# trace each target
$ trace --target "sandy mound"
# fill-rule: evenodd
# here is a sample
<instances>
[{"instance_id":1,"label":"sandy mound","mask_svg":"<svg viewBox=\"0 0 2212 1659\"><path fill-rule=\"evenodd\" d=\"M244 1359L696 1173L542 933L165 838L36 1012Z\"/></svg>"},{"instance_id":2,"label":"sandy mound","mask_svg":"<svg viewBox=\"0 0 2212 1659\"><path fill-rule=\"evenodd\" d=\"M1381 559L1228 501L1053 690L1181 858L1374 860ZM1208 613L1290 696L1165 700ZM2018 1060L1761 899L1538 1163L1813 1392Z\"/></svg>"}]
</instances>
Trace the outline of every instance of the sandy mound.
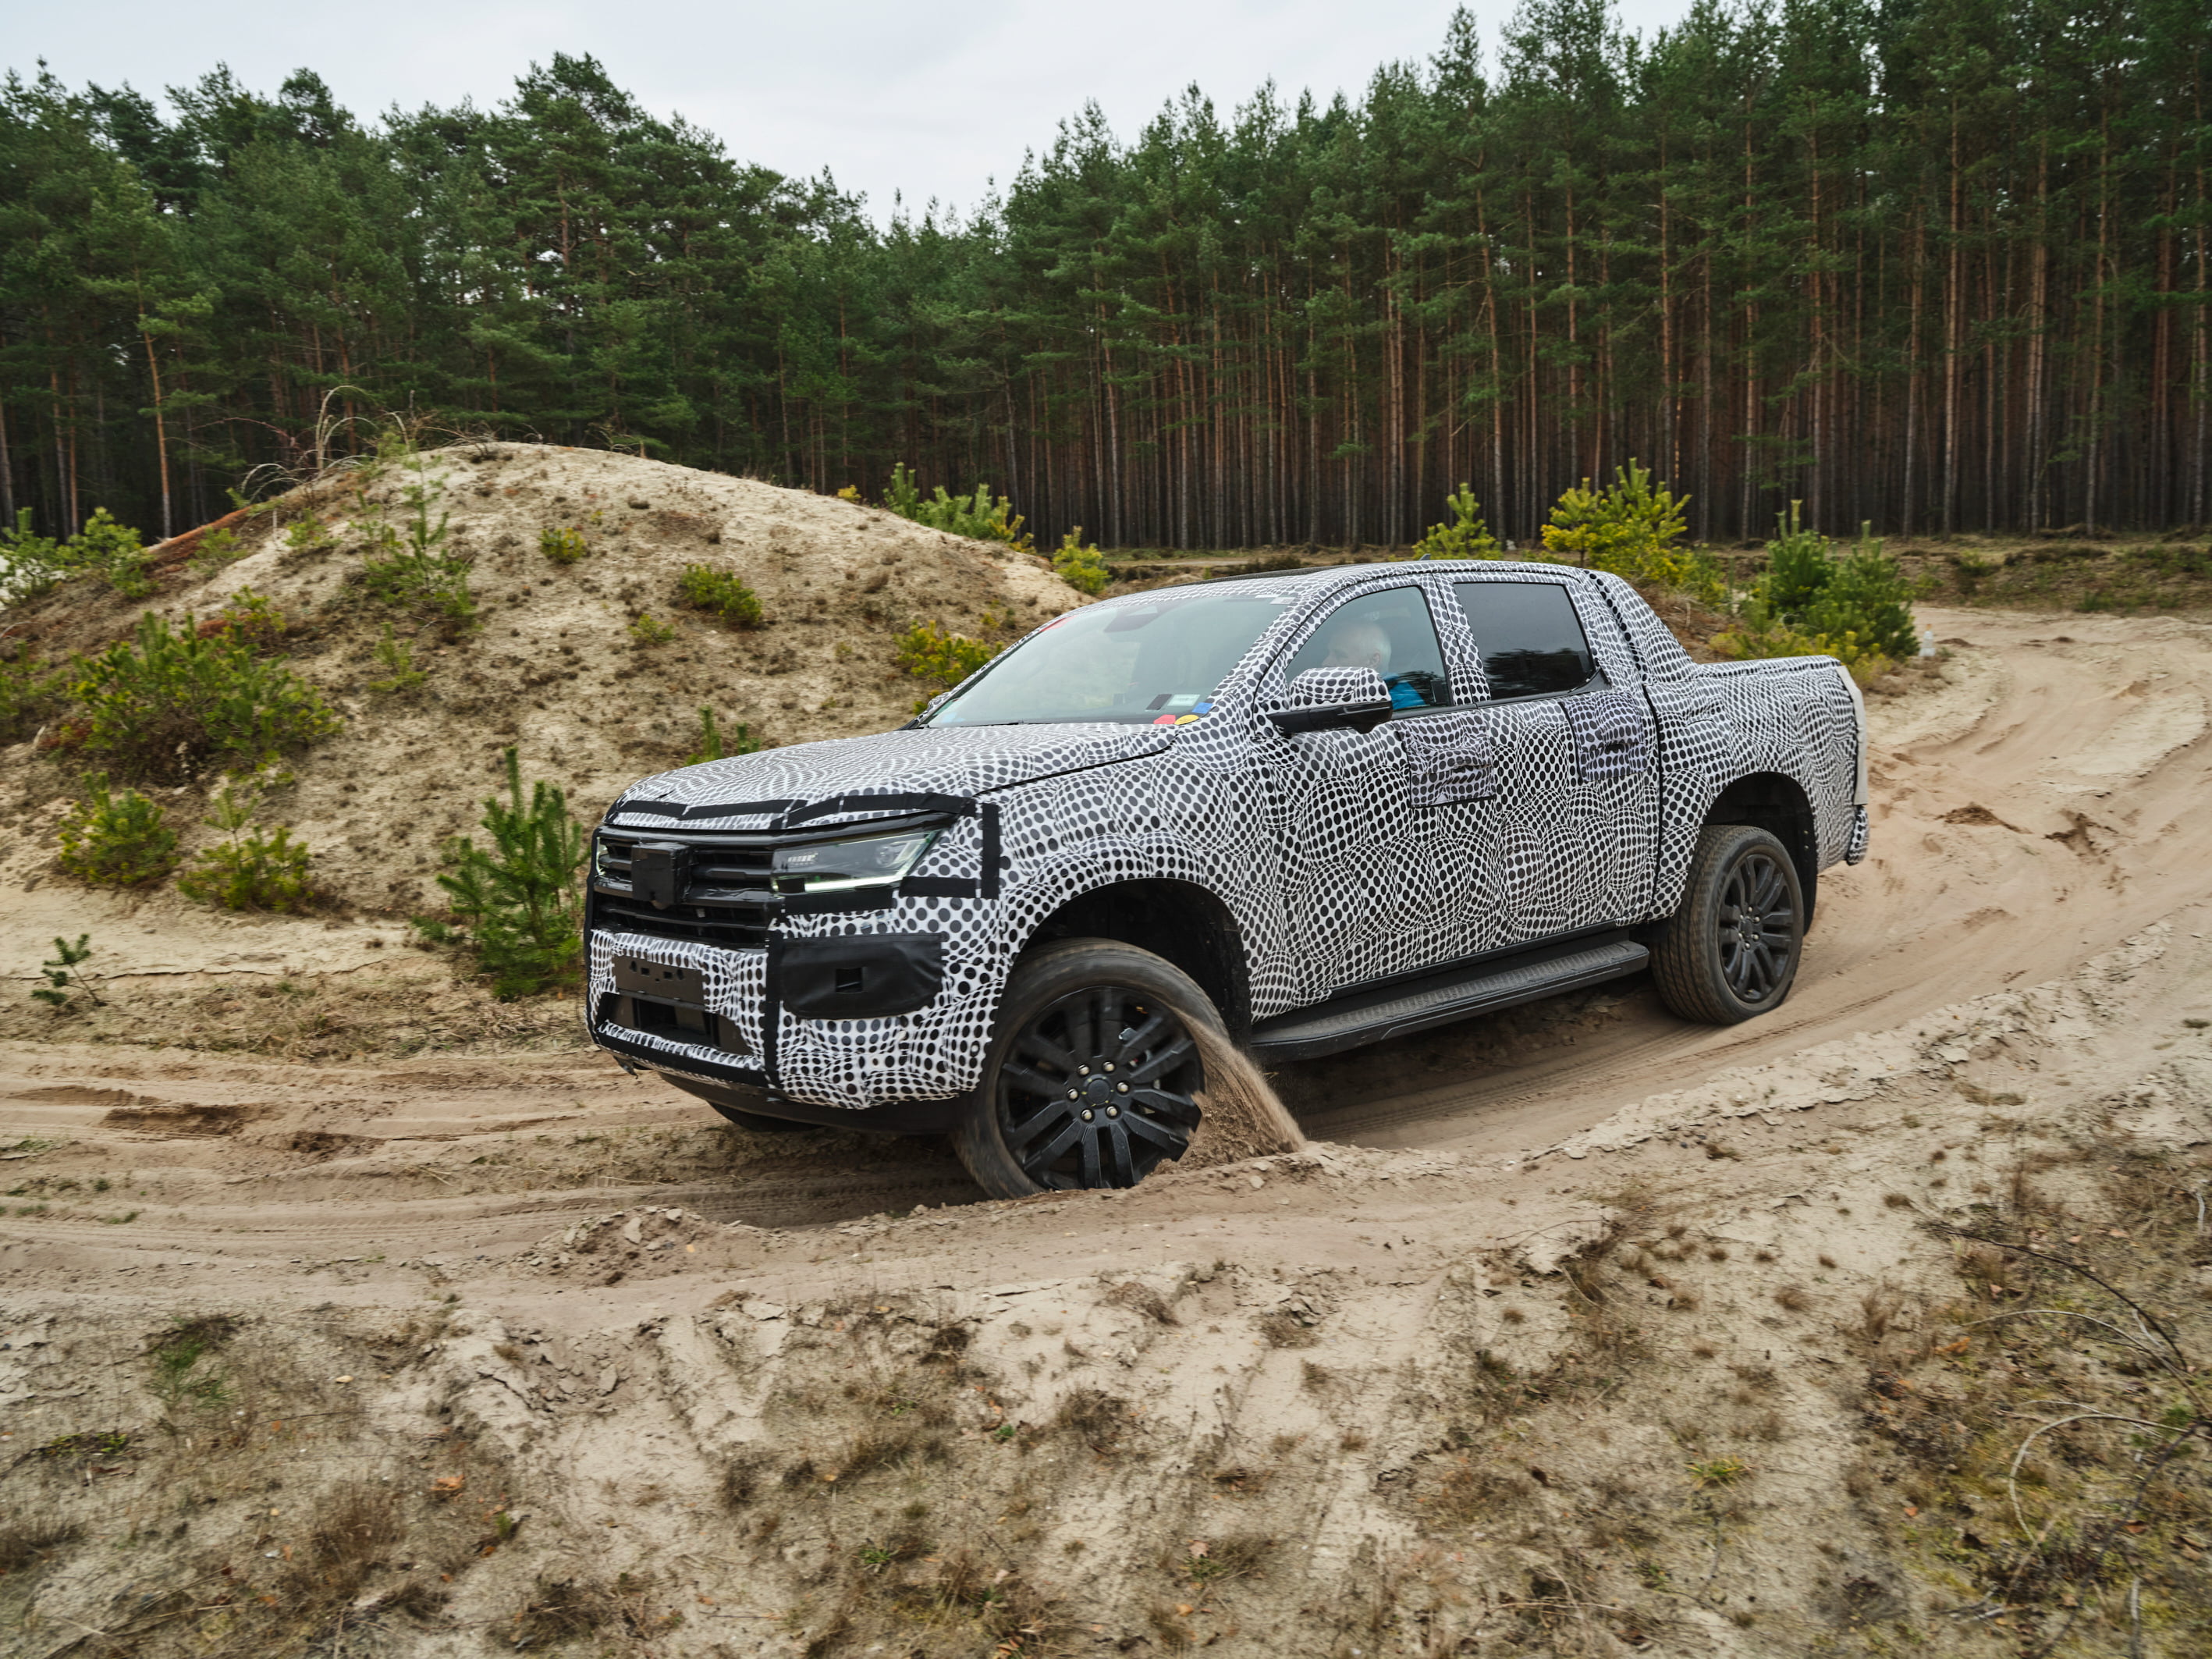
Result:
<instances>
[{"instance_id":1,"label":"sandy mound","mask_svg":"<svg viewBox=\"0 0 2212 1659\"><path fill-rule=\"evenodd\" d=\"M941 533L859 504L601 451L498 442L432 452L419 479L451 517L448 546L470 558L483 627L452 642L438 623L381 605L362 585L368 507L404 524L412 470L395 465L364 489L343 474L292 494L265 515L234 519L244 556L206 575L188 563L201 532L160 550L161 592L143 605L75 582L9 615L48 659L99 649L128 632L143 610L205 618L250 588L286 617L285 655L348 720L343 733L293 760L296 783L271 799L265 817L290 824L315 851L315 877L333 906L312 921L216 916L163 889L143 898L91 892L53 871L54 828L70 801L79 770L25 743L0 752L0 890L14 894L0 927L0 960L24 974L55 933L90 931L109 974L344 973L386 963L401 916L438 905L439 848L447 836L474 832L507 744L520 746L525 776L558 782L585 822L638 775L681 763L697 747L699 706L711 705L726 736L742 723L772 746L884 730L907 718L925 687L896 665L895 638L917 619L1001 641L1082 601L1041 559ZM734 574L760 596L765 625L738 631L677 605L676 581L696 562ZM428 679L414 692L380 696L374 650L389 623ZM160 795L189 850L205 842L205 778ZM565 565L539 550L546 529L580 529L590 551ZM641 645L630 627L640 611L678 630L666 644ZM327 527L331 546L300 552L294 527L310 515Z\"/></svg>"}]
</instances>

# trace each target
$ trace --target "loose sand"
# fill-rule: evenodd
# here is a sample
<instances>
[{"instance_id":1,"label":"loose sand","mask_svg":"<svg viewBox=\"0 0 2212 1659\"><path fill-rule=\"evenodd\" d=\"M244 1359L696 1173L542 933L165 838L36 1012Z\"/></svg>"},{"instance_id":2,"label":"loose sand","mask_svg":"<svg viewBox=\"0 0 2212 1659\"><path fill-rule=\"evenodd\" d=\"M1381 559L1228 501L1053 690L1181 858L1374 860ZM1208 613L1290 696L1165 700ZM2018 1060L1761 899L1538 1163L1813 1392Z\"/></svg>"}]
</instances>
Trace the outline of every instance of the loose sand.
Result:
<instances>
[{"instance_id":1,"label":"loose sand","mask_svg":"<svg viewBox=\"0 0 2212 1659\"><path fill-rule=\"evenodd\" d=\"M479 1654L523 1646L677 1655L1138 1652L1332 1655L2203 1652L2203 1480L2142 1463L2142 1428L2079 1424L2014 1452L2067 1399L2131 1421L2181 1407L2209 1352L2199 1207L2212 1125L2212 825L2203 811L2212 630L2191 621L1934 612L1951 653L1934 684L1875 700L1874 856L1826 878L1805 970L1785 1012L1727 1031L1674 1022L1635 981L1274 1075L1313 1143L1298 1153L1160 1176L1134 1193L986 1204L934 1145L730 1131L686 1097L568 1048L344 1064L17 1040L0 1049L0 1141L13 1194L0 1227L0 1431L19 1449L3 1509L32 1533L0 1586L0 1648L19 1652ZM583 750L609 790L620 757L611 734L549 707L532 743ZM2081 1261L2152 1310L2148 1326L2057 1259Z\"/></svg>"}]
</instances>

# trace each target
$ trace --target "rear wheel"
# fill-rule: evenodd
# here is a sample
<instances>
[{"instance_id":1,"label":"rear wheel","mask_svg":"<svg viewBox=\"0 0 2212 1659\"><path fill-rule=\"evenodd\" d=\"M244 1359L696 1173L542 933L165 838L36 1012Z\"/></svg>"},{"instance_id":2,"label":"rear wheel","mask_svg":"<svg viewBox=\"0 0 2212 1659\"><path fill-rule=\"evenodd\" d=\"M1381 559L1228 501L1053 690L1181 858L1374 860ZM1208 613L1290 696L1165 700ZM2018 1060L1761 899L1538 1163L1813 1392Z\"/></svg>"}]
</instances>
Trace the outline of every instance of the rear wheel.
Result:
<instances>
[{"instance_id":1,"label":"rear wheel","mask_svg":"<svg viewBox=\"0 0 2212 1659\"><path fill-rule=\"evenodd\" d=\"M1113 940L1084 939L1058 942L1024 955L1008 980L981 1082L951 1140L978 1184L995 1198L1014 1198L1049 1190L1134 1186L1162 1162L1181 1158L1198 1125L1204 1078L1194 1029L1221 1031L1219 1015L1198 985L1163 957Z\"/></svg>"},{"instance_id":2,"label":"rear wheel","mask_svg":"<svg viewBox=\"0 0 2212 1659\"><path fill-rule=\"evenodd\" d=\"M1653 955L1655 978L1663 1002L1680 1016L1713 1024L1737 1024L1780 1005L1791 988L1802 952L1806 907L1795 864L1778 839L1756 826L1717 824L1702 828L1680 906Z\"/></svg>"}]
</instances>

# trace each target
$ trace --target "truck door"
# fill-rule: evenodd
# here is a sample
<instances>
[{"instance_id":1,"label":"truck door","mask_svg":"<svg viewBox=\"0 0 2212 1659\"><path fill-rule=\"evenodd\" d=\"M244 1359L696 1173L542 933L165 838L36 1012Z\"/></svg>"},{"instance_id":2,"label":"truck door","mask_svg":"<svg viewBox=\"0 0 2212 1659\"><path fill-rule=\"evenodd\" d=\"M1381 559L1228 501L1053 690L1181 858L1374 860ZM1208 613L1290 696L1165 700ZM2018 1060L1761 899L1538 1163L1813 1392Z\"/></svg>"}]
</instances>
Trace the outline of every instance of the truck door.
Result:
<instances>
[{"instance_id":1,"label":"truck door","mask_svg":"<svg viewBox=\"0 0 2212 1659\"><path fill-rule=\"evenodd\" d=\"M1297 941L1293 954L1297 1000L1310 1003L1349 986L1436 965L1460 953L1455 915L1465 877L1464 852L1450 823L1467 809L1449 799L1455 748L1442 727L1455 717L1450 679L1423 587L1409 583L1356 593L1317 619L1291 647L1267 679L1278 694L1307 668L1370 666L1381 674L1392 694L1393 714L1370 732L1334 730L1267 738L1272 827L1287 918Z\"/></svg>"},{"instance_id":2,"label":"truck door","mask_svg":"<svg viewBox=\"0 0 2212 1659\"><path fill-rule=\"evenodd\" d=\"M1486 833L1476 837L1491 860L1480 875L1463 930L1468 952L1487 951L1644 918L1650 902L1658 812L1652 714L1623 653L1593 651L1593 631L1610 644L1609 617L1582 612L1575 580L1501 574L1454 581L1451 588L1482 670L1484 692L1479 712L1495 767L1495 791L1484 805Z\"/></svg>"}]
</instances>

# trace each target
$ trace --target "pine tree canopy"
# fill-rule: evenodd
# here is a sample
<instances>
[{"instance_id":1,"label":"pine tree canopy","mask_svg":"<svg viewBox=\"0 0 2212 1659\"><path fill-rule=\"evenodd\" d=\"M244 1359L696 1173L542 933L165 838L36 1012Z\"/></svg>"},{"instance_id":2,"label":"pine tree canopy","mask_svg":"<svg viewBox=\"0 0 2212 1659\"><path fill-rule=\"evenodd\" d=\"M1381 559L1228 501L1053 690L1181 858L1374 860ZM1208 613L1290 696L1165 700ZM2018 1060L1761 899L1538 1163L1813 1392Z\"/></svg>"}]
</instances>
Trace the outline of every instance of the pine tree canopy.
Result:
<instances>
[{"instance_id":1,"label":"pine tree canopy","mask_svg":"<svg viewBox=\"0 0 2212 1659\"><path fill-rule=\"evenodd\" d=\"M2087 10L2002 0L1696 8L1650 38L1626 33L1603 0L1524 0L1488 54L1462 13L1430 61L1380 69L1358 100L1287 101L1268 88L1226 112L1194 89L1126 139L1086 107L975 213L873 222L828 181L788 179L732 158L709 133L647 112L591 58L556 57L495 105L354 116L307 70L266 94L214 72L166 100L16 74L0 85L0 522L65 540L103 507L152 540L223 512L227 489L361 443L378 412L410 411L439 429L605 446L814 489L878 491L902 462L925 497L1006 496L1045 547L1079 524L1106 546L1412 544L1470 490L1491 534L1534 543L1560 491L1638 461L1681 498L1695 538L1760 538L1790 501L1825 533L2145 526L2212 521L2211 11L2198 0L2145 0Z\"/></svg>"}]
</instances>

